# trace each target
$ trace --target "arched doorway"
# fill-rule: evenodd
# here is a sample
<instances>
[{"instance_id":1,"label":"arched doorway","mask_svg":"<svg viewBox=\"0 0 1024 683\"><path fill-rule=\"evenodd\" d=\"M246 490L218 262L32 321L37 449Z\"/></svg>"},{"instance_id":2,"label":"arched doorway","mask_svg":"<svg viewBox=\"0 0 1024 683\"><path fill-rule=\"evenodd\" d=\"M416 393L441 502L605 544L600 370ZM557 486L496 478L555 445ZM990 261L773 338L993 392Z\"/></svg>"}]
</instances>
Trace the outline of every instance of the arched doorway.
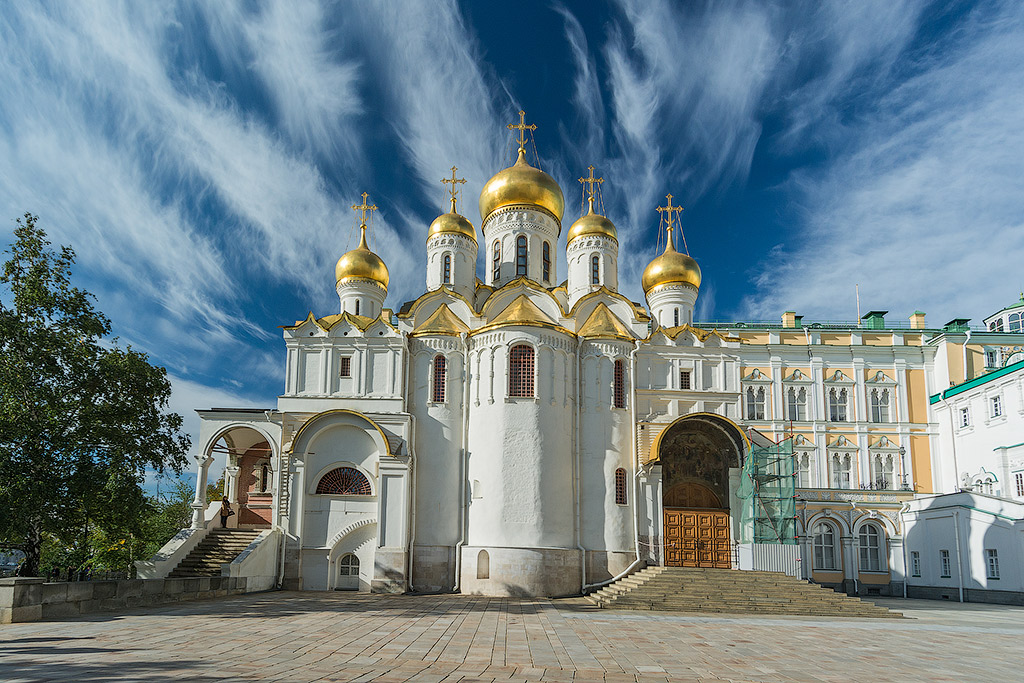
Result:
<instances>
[{"instance_id":1,"label":"arched doorway","mask_svg":"<svg viewBox=\"0 0 1024 683\"><path fill-rule=\"evenodd\" d=\"M717 415L700 413L682 417L660 434L657 444L657 459L662 467L662 490L664 563L668 566L732 568L732 549L730 527L730 469L741 467L741 454L745 452L745 437L734 423Z\"/></svg>"}]
</instances>

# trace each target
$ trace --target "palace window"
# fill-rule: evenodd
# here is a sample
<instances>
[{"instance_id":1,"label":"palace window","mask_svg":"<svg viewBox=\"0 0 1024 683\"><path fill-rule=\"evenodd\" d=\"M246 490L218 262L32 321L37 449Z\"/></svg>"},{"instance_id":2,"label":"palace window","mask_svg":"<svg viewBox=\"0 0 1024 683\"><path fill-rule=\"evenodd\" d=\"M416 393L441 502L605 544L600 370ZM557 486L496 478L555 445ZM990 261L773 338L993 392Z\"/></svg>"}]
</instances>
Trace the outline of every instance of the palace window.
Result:
<instances>
[{"instance_id":1,"label":"palace window","mask_svg":"<svg viewBox=\"0 0 1024 683\"><path fill-rule=\"evenodd\" d=\"M895 457L891 454L876 454L871 456L871 462L872 488L883 490L888 490L893 488L895 477Z\"/></svg>"},{"instance_id":2,"label":"palace window","mask_svg":"<svg viewBox=\"0 0 1024 683\"><path fill-rule=\"evenodd\" d=\"M941 578L951 578L951 566L949 550L945 549L939 550L940 560Z\"/></svg>"},{"instance_id":3,"label":"palace window","mask_svg":"<svg viewBox=\"0 0 1024 683\"><path fill-rule=\"evenodd\" d=\"M911 575L914 577L921 577L921 570L920 551L911 551Z\"/></svg>"},{"instance_id":4,"label":"palace window","mask_svg":"<svg viewBox=\"0 0 1024 683\"><path fill-rule=\"evenodd\" d=\"M317 485L316 494L345 495L354 495L367 496L372 495L370 484L367 478L357 469L350 467L339 467L328 472L321 478Z\"/></svg>"},{"instance_id":5,"label":"palace window","mask_svg":"<svg viewBox=\"0 0 1024 683\"><path fill-rule=\"evenodd\" d=\"M437 355L434 359L433 364L431 401L437 403L442 403L446 400L447 366L446 358L442 355Z\"/></svg>"},{"instance_id":6,"label":"palace window","mask_svg":"<svg viewBox=\"0 0 1024 683\"><path fill-rule=\"evenodd\" d=\"M748 387L746 394L747 400L747 419L752 420L761 420L765 419L765 391L764 387Z\"/></svg>"},{"instance_id":7,"label":"palace window","mask_svg":"<svg viewBox=\"0 0 1024 683\"><path fill-rule=\"evenodd\" d=\"M1002 407L1001 396L994 396L990 398L991 418L1000 417L1003 413Z\"/></svg>"},{"instance_id":8,"label":"palace window","mask_svg":"<svg viewBox=\"0 0 1024 683\"><path fill-rule=\"evenodd\" d=\"M1009 315L1008 321L1009 325L1008 328L1010 332L1021 332L1024 327L1024 313L1014 313Z\"/></svg>"},{"instance_id":9,"label":"palace window","mask_svg":"<svg viewBox=\"0 0 1024 683\"><path fill-rule=\"evenodd\" d=\"M795 455L796 461L797 487L802 488L811 488L811 457L810 453L803 452Z\"/></svg>"},{"instance_id":10,"label":"palace window","mask_svg":"<svg viewBox=\"0 0 1024 683\"><path fill-rule=\"evenodd\" d=\"M615 501L617 505L627 505L627 478L625 469L619 467L615 472Z\"/></svg>"},{"instance_id":11,"label":"palace window","mask_svg":"<svg viewBox=\"0 0 1024 683\"><path fill-rule=\"evenodd\" d=\"M692 388L691 383L691 370L680 370L680 383L679 388L682 390L689 390Z\"/></svg>"},{"instance_id":12,"label":"palace window","mask_svg":"<svg viewBox=\"0 0 1024 683\"><path fill-rule=\"evenodd\" d=\"M993 331L1000 332L1004 331L1003 319L1000 319L993 321L989 324L989 331Z\"/></svg>"},{"instance_id":13,"label":"palace window","mask_svg":"<svg viewBox=\"0 0 1024 683\"><path fill-rule=\"evenodd\" d=\"M813 569L831 571L836 569L835 535L833 528L830 524L820 522L812 529L813 547Z\"/></svg>"},{"instance_id":14,"label":"palace window","mask_svg":"<svg viewBox=\"0 0 1024 683\"><path fill-rule=\"evenodd\" d=\"M802 421L806 420L807 390L803 387L798 388L794 387L790 387L787 392L787 418L791 421Z\"/></svg>"},{"instance_id":15,"label":"palace window","mask_svg":"<svg viewBox=\"0 0 1024 683\"><path fill-rule=\"evenodd\" d=\"M890 422L890 412L889 410L890 398L888 389L878 389L876 388L871 390L870 400L871 402L871 421L877 423Z\"/></svg>"},{"instance_id":16,"label":"palace window","mask_svg":"<svg viewBox=\"0 0 1024 683\"><path fill-rule=\"evenodd\" d=\"M997 549L986 549L985 552L986 557L987 577L989 579L1000 579L999 571L998 554Z\"/></svg>"},{"instance_id":17,"label":"palace window","mask_svg":"<svg viewBox=\"0 0 1024 683\"><path fill-rule=\"evenodd\" d=\"M543 278L546 283L551 280L551 266L550 243L544 241L543 248Z\"/></svg>"},{"instance_id":18,"label":"palace window","mask_svg":"<svg viewBox=\"0 0 1024 683\"><path fill-rule=\"evenodd\" d=\"M1015 472L1015 477L1016 493L1018 497L1024 497L1024 472Z\"/></svg>"},{"instance_id":19,"label":"palace window","mask_svg":"<svg viewBox=\"0 0 1024 683\"><path fill-rule=\"evenodd\" d=\"M994 368L998 367L999 356L999 352L996 350L987 350L985 353L985 364L986 368Z\"/></svg>"},{"instance_id":20,"label":"palace window","mask_svg":"<svg viewBox=\"0 0 1024 683\"><path fill-rule=\"evenodd\" d=\"M853 457L849 454L837 454L832 454L831 461L831 480L832 488L841 489L851 489L853 482Z\"/></svg>"},{"instance_id":21,"label":"palace window","mask_svg":"<svg viewBox=\"0 0 1024 683\"><path fill-rule=\"evenodd\" d=\"M497 282L500 278L501 254L501 242L496 240L493 244L492 255L492 281Z\"/></svg>"},{"instance_id":22,"label":"palace window","mask_svg":"<svg viewBox=\"0 0 1024 683\"><path fill-rule=\"evenodd\" d=\"M613 375L613 395L614 407L622 409L626 407L625 374L625 368L624 361L620 359L614 362Z\"/></svg>"},{"instance_id":23,"label":"palace window","mask_svg":"<svg viewBox=\"0 0 1024 683\"><path fill-rule=\"evenodd\" d=\"M443 265L442 282L445 284L451 284L451 254L445 254L443 258Z\"/></svg>"},{"instance_id":24,"label":"palace window","mask_svg":"<svg viewBox=\"0 0 1024 683\"><path fill-rule=\"evenodd\" d=\"M600 282L599 271L599 257L595 255L591 260L591 266L592 284L597 286Z\"/></svg>"},{"instance_id":25,"label":"palace window","mask_svg":"<svg viewBox=\"0 0 1024 683\"><path fill-rule=\"evenodd\" d=\"M534 349L528 345L517 345L510 348L509 359L509 387L508 396L513 397L534 397Z\"/></svg>"},{"instance_id":26,"label":"palace window","mask_svg":"<svg viewBox=\"0 0 1024 683\"><path fill-rule=\"evenodd\" d=\"M829 421L836 422L845 422L848 418L848 392L846 388L836 388L834 387L829 390L828 398L829 408Z\"/></svg>"},{"instance_id":27,"label":"palace window","mask_svg":"<svg viewBox=\"0 0 1024 683\"><path fill-rule=\"evenodd\" d=\"M343 378L351 377L351 363L352 359L351 356L341 356L339 359L339 376Z\"/></svg>"},{"instance_id":28,"label":"palace window","mask_svg":"<svg viewBox=\"0 0 1024 683\"><path fill-rule=\"evenodd\" d=\"M882 558L882 535L877 526L868 523L861 527L859 535L859 561L860 570L874 572L884 571L885 567Z\"/></svg>"},{"instance_id":29,"label":"palace window","mask_svg":"<svg viewBox=\"0 0 1024 683\"><path fill-rule=\"evenodd\" d=\"M518 277L527 275L527 236L519 235L516 240L516 276Z\"/></svg>"},{"instance_id":30,"label":"palace window","mask_svg":"<svg viewBox=\"0 0 1024 683\"><path fill-rule=\"evenodd\" d=\"M959 422L961 428L965 428L970 426L971 422L970 417L970 411L969 407L965 407L960 409L960 413Z\"/></svg>"}]
</instances>

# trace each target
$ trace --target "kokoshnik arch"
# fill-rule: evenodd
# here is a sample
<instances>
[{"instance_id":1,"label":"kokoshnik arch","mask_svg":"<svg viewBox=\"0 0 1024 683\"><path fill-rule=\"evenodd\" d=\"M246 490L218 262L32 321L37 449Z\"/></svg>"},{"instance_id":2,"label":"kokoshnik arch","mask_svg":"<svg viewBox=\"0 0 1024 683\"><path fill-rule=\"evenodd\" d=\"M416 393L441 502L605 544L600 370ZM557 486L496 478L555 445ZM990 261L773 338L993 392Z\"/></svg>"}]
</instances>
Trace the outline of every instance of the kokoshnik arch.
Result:
<instances>
[{"instance_id":1,"label":"kokoshnik arch","mask_svg":"<svg viewBox=\"0 0 1024 683\"><path fill-rule=\"evenodd\" d=\"M394 311L385 307L390 273L366 236L376 206L362 196L360 243L337 261L338 313L308 317L284 328L287 382L275 408L265 410L203 409L194 528L206 528L213 515L203 495L212 453L227 453L227 496L240 511L232 525L273 529L278 585L309 590L448 591L490 595L571 595L647 563L737 568L753 553L740 474L752 449L788 439L796 472L795 550L806 577L849 590L865 586L885 594L901 587L904 563L898 510L913 494L950 488L929 410L928 393L981 372L987 350L1016 341L999 331L969 334L959 322L929 329L921 312L902 323L886 323L882 311L850 323L810 324L788 311L779 323L743 322L715 325L693 321L702 273L679 234L679 209L670 194L657 210L667 245L642 273L646 307L619 294L618 229L597 208L602 178L580 177L589 199L586 213L570 224L564 255L556 247L563 228L564 197L556 180L526 160L526 138L534 129L522 115L514 125L519 157L487 182L479 198L480 230L457 209L460 180L452 167L450 209L426 227L425 293Z\"/></svg>"}]
</instances>

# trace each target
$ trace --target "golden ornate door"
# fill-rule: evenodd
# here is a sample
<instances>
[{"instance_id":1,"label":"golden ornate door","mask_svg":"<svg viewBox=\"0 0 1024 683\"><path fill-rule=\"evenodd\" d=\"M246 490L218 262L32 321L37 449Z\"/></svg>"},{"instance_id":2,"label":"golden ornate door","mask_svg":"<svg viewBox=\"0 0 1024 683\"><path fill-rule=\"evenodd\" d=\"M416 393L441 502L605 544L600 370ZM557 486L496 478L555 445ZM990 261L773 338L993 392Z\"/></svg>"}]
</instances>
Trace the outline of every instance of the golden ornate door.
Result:
<instances>
[{"instance_id":1,"label":"golden ornate door","mask_svg":"<svg viewBox=\"0 0 1024 683\"><path fill-rule=\"evenodd\" d=\"M665 562L666 566L718 568L728 569L732 567L729 528L729 511L716 510L693 510L664 508L664 528Z\"/></svg>"}]
</instances>

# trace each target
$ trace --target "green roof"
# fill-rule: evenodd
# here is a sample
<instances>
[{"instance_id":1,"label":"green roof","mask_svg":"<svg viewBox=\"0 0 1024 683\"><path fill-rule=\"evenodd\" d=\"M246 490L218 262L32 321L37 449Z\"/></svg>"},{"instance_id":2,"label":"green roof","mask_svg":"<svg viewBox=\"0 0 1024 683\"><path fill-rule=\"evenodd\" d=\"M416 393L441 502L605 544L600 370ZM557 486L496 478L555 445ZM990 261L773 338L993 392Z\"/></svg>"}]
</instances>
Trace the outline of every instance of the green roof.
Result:
<instances>
[{"instance_id":1,"label":"green roof","mask_svg":"<svg viewBox=\"0 0 1024 683\"><path fill-rule=\"evenodd\" d=\"M977 377L957 385L930 397L929 403L934 404L945 398L948 398L990 381L1024 368L1024 360L1023 360Z\"/></svg>"}]
</instances>

